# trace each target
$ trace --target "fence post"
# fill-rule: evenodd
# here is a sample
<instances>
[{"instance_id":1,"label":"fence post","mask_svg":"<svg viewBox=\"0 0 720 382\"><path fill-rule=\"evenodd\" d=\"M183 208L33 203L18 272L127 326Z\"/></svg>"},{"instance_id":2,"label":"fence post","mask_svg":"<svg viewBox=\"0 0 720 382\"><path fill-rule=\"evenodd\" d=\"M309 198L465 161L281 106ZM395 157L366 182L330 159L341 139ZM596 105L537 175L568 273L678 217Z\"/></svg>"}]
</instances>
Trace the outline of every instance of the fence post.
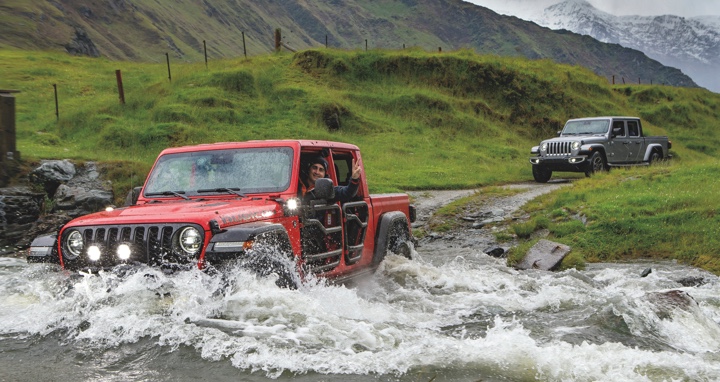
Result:
<instances>
[{"instance_id":1,"label":"fence post","mask_svg":"<svg viewBox=\"0 0 720 382\"><path fill-rule=\"evenodd\" d=\"M57 84L53 84L54 92L55 108L56 120L59 120L59 106L58 99Z\"/></svg>"},{"instance_id":2,"label":"fence post","mask_svg":"<svg viewBox=\"0 0 720 382\"><path fill-rule=\"evenodd\" d=\"M612 84L615 85L615 75L612 75Z\"/></svg>"},{"instance_id":3,"label":"fence post","mask_svg":"<svg viewBox=\"0 0 720 382\"><path fill-rule=\"evenodd\" d=\"M328 46L328 37L326 33L325 38L325 47L327 50Z\"/></svg>"},{"instance_id":4,"label":"fence post","mask_svg":"<svg viewBox=\"0 0 720 382\"><path fill-rule=\"evenodd\" d=\"M207 41L203 40L204 53L204 57L205 61L206 69L208 68L207 49L206 46L206 42Z\"/></svg>"},{"instance_id":5,"label":"fence post","mask_svg":"<svg viewBox=\"0 0 720 382\"><path fill-rule=\"evenodd\" d=\"M275 51L278 52L280 51L281 47L281 29L279 28L278 27L275 31L275 38L274 36L275 42Z\"/></svg>"},{"instance_id":6,"label":"fence post","mask_svg":"<svg viewBox=\"0 0 720 382\"><path fill-rule=\"evenodd\" d=\"M117 69L119 70L115 70L118 89L119 99L120 103L124 105L125 103L124 91L122 79L121 70Z\"/></svg>"},{"instance_id":7,"label":"fence post","mask_svg":"<svg viewBox=\"0 0 720 382\"><path fill-rule=\"evenodd\" d=\"M442 53L442 47L439 47L438 50L439 53Z\"/></svg>"},{"instance_id":8,"label":"fence post","mask_svg":"<svg viewBox=\"0 0 720 382\"><path fill-rule=\"evenodd\" d=\"M369 50L368 49L368 41L369 40L365 39L365 51Z\"/></svg>"},{"instance_id":9,"label":"fence post","mask_svg":"<svg viewBox=\"0 0 720 382\"><path fill-rule=\"evenodd\" d=\"M171 80L171 75L170 64L169 55L166 51L165 55L166 55L167 66L168 74L168 78L170 82Z\"/></svg>"},{"instance_id":10,"label":"fence post","mask_svg":"<svg viewBox=\"0 0 720 382\"><path fill-rule=\"evenodd\" d=\"M242 33L243 48L244 56L247 60L247 56L246 47L244 31L240 33Z\"/></svg>"}]
</instances>

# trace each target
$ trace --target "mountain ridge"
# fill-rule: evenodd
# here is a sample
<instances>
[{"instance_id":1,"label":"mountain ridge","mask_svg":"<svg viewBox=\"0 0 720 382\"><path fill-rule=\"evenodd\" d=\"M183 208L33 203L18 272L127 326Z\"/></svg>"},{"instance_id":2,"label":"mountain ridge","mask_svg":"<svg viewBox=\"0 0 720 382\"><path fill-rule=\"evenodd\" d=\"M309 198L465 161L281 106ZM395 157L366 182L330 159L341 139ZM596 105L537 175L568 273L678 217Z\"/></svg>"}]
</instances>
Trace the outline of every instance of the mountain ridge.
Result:
<instances>
[{"instance_id":1,"label":"mountain ridge","mask_svg":"<svg viewBox=\"0 0 720 382\"><path fill-rule=\"evenodd\" d=\"M689 18L672 15L646 16L617 16L598 10L585 0L567 0L546 8L542 15L533 21L552 29L563 29L590 36L604 42L617 44L642 51L650 57L666 65L676 67L692 77L699 85L720 93L720 78L716 75L720 69L720 16L702 16Z\"/></svg>"},{"instance_id":2,"label":"mountain ridge","mask_svg":"<svg viewBox=\"0 0 720 382\"><path fill-rule=\"evenodd\" d=\"M554 60L560 63L584 66L609 79L615 76L677 86L696 87L696 83L678 69L666 66L639 51L597 41L578 34L556 31L513 17L499 15L489 9L459 0L323 0L312 2L297 0L280 1L268 0L261 4L248 0L203 1L179 0L172 2L144 2L136 0L110 0L106 3L81 0L28 0L0 5L4 28L13 32L0 34L0 47L63 50L73 53L122 60L161 62L167 56L185 61L201 61L205 52L212 59L273 52L273 32L280 27L284 44L300 50L325 45L346 49L400 49L407 46L417 46L430 51L453 50L469 48L481 53Z\"/></svg>"}]
</instances>

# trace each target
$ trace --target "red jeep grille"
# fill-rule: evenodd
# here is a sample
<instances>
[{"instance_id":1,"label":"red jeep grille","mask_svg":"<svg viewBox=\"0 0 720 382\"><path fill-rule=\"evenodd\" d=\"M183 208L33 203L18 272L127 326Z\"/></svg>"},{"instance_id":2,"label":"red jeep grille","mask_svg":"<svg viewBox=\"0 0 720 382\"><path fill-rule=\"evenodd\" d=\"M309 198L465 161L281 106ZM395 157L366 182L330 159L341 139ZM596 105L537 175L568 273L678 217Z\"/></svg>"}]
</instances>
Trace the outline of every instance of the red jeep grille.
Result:
<instances>
[{"instance_id":1,"label":"red jeep grille","mask_svg":"<svg viewBox=\"0 0 720 382\"><path fill-rule=\"evenodd\" d=\"M61 252L65 267L69 269L90 268L107 268L126 263L140 263L152 265L175 264L188 264L194 261L195 257L190 257L178 248L176 237L182 227L193 226L203 233L202 227L192 224L170 224L168 225L128 225L77 227L65 230L61 239ZM74 230L79 231L84 239L84 247L80 256L73 256L69 251L66 244L66 237ZM117 250L122 243L128 245L131 251L130 259L125 260L118 259ZM94 261L89 260L88 249L92 246L99 247L101 254L100 260Z\"/></svg>"}]
</instances>

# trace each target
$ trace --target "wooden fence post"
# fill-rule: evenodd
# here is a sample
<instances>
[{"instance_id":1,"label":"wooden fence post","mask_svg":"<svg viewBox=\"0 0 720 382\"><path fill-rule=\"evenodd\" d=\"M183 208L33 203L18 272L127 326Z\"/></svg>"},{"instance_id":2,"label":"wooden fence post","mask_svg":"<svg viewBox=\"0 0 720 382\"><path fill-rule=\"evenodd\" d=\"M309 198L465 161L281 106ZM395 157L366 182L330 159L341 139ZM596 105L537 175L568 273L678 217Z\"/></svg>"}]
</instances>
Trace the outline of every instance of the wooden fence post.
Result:
<instances>
[{"instance_id":1,"label":"wooden fence post","mask_svg":"<svg viewBox=\"0 0 720 382\"><path fill-rule=\"evenodd\" d=\"M275 31L275 37L274 35L275 45L275 51L278 52L280 51L281 47L281 29L279 28L278 27Z\"/></svg>"},{"instance_id":2,"label":"wooden fence post","mask_svg":"<svg viewBox=\"0 0 720 382\"><path fill-rule=\"evenodd\" d=\"M165 55L166 55L167 66L168 74L168 78L170 82L171 80L171 75L170 64L169 55L166 51Z\"/></svg>"},{"instance_id":3,"label":"wooden fence post","mask_svg":"<svg viewBox=\"0 0 720 382\"><path fill-rule=\"evenodd\" d=\"M242 33L243 48L244 56L247 60L247 56L246 45L244 31L240 33Z\"/></svg>"},{"instance_id":4,"label":"wooden fence post","mask_svg":"<svg viewBox=\"0 0 720 382\"><path fill-rule=\"evenodd\" d=\"M207 50L206 46L206 42L207 41L203 40L204 54L205 64L207 70L208 67Z\"/></svg>"},{"instance_id":5,"label":"wooden fence post","mask_svg":"<svg viewBox=\"0 0 720 382\"><path fill-rule=\"evenodd\" d=\"M57 84L53 84L54 92L55 108L56 120L59 120L59 106L58 99Z\"/></svg>"},{"instance_id":6,"label":"wooden fence post","mask_svg":"<svg viewBox=\"0 0 720 382\"><path fill-rule=\"evenodd\" d=\"M118 89L119 99L120 103L124 105L125 103L124 91L122 79L121 70L117 69L119 70L115 70Z\"/></svg>"}]
</instances>

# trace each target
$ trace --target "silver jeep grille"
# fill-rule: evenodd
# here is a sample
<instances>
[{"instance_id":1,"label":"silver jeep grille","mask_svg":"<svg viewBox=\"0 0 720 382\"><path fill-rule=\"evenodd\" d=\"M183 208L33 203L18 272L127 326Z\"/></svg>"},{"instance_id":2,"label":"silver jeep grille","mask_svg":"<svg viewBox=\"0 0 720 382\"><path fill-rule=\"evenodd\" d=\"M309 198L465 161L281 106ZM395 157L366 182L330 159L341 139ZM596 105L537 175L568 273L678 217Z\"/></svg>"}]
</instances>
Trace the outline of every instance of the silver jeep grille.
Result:
<instances>
[{"instance_id":1,"label":"silver jeep grille","mask_svg":"<svg viewBox=\"0 0 720 382\"><path fill-rule=\"evenodd\" d=\"M572 142L548 142L547 147L546 154L550 156L569 155L571 154L571 146Z\"/></svg>"}]
</instances>

